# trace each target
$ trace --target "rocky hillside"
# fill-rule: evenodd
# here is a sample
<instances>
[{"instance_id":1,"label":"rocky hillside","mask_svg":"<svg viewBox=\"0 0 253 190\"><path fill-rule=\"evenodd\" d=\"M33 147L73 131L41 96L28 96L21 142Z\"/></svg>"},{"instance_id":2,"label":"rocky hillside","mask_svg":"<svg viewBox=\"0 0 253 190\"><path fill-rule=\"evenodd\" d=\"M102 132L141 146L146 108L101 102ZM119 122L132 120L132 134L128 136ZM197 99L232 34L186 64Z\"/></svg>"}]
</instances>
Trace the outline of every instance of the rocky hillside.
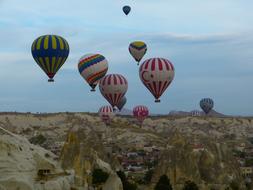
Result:
<instances>
[{"instance_id":1,"label":"rocky hillside","mask_svg":"<svg viewBox=\"0 0 253 190\"><path fill-rule=\"evenodd\" d=\"M0 190L12 190L16 189L23 190L40 190L44 189L51 190L69 190L73 181L73 174L64 172L54 159L56 157L52 153L40 147L30 144L28 140L26 139L8 132L1 128L0 129ZM50 174L49 178L45 180L41 178L37 173L41 170L47 170ZM41 184L41 179L43 182Z\"/></svg>"},{"instance_id":2,"label":"rocky hillside","mask_svg":"<svg viewBox=\"0 0 253 190\"><path fill-rule=\"evenodd\" d=\"M228 187L231 181L235 181L240 184L243 181L241 177L239 166L235 161L229 149L225 143L217 143L203 139L196 142L192 139L183 136L177 133L170 139L169 139L167 147L164 151L160 160L158 166L155 171L152 181L156 183L161 175L166 174L171 180L171 182L176 189L182 189L183 184L188 180L195 181L201 189L205 190L205 189L209 190L211 187L221 189L225 189L225 187ZM243 184L241 184L241 189L243 189Z\"/></svg>"},{"instance_id":3,"label":"rocky hillside","mask_svg":"<svg viewBox=\"0 0 253 190\"><path fill-rule=\"evenodd\" d=\"M95 133L91 131L87 133L81 128L76 127L72 128L68 135L67 139L62 150L62 153L60 158L60 162L63 168L67 170L71 170L74 169L75 173L75 185L77 188L86 187L92 187L92 181L91 174L94 169L101 169L109 174L109 178L103 186L103 190L123 190L121 182L116 173L112 170L111 165L102 160L110 159L110 158L99 159L99 155L103 157L107 154L105 154L101 142L98 138Z\"/></svg>"},{"instance_id":4,"label":"rocky hillside","mask_svg":"<svg viewBox=\"0 0 253 190\"><path fill-rule=\"evenodd\" d=\"M57 170L62 168L70 174L71 172L73 183L77 186L86 186L90 185L90 174L93 169L97 167L102 169L110 174L110 180L104 184L104 188L113 185L115 190L121 190L121 184L114 172L118 169L122 169L115 157L119 152L133 151L148 146L158 147L162 153L159 163L152 181L156 183L160 174L165 173L169 176L174 185L179 186L187 179L191 179L200 185L205 184L210 186L215 184L226 185L232 180L240 181L240 175L238 167L234 162L231 151L228 147L228 143L237 144L241 142L246 142L248 138L253 137L253 118L229 117L221 117L161 116L157 116L151 117L145 120L142 127L138 126L136 120L130 116L116 116L113 121L109 126L104 125L96 114L84 113L31 114L7 113L0 113L0 126L39 144L41 139L43 140L42 146L51 150L56 144L61 150L57 158L49 152L50 158L44 157L48 160L57 161L60 166L54 166ZM35 155L29 146L38 147L30 144L27 140L21 143L14 141L16 153L24 154L19 149L18 144L29 147L22 157L21 163L26 163L26 155ZM33 173L28 173L24 181L32 181L31 189L38 183L29 179L33 178L37 169L33 164ZM9 177L8 180L4 177L0 178L4 181L13 180L18 182L19 177L16 173L17 177ZM204 150L195 150L194 143L202 145ZM5 152L0 158L8 162L7 157ZM7 168L0 166L0 175ZM36 149L35 153L42 151ZM13 157L14 160L21 159ZM44 136L38 140L38 137ZM29 159L35 159L34 156Z\"/></svg>"}]
</instances>

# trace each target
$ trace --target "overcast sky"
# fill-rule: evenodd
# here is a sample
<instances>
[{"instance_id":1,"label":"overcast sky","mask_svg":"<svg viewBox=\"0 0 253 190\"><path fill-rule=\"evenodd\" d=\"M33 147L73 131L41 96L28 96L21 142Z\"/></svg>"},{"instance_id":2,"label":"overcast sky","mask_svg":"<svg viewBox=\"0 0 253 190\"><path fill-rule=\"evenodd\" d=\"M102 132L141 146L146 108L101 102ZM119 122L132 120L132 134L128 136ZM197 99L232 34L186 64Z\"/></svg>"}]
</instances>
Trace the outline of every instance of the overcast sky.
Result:
<instances>
[{"instance_id":1,"label":"overcast sky","mask_svg":"<svg viewBox=\"0 0 253 190\"><path fill-rule=\"evenodd\" d=\"M127 94L128 102L126 107L130 109L137 104L142 104L148 106L152 113L167 113L172 110L181 110L188 111L199 108L199 100L203 97L211 97L214 101L216 110L225 114L242 115L253 115L253 39L252 35L253 29L253 0L247 0L111 0L0 0L0 56L1 60L0 81L1 92L0 97L0 111L18 111L47 112L70 111L97 111L101 105L107 105L106 101L101 95L98 89L96 93L91 93L88 86L81 77L77 69L77 62L82 55L89 53L99 53L105 56L109 62L109 73L121 73L128 79L129 87ZM156 104L153 97L140 81L138 73L138 68L128 51L128 44L135 40L144 40L148 46L148 51L144 59L155 57L163 57L169 59L174 65L176 72L174 81L161 98L162 103ZM55 34L60 35L66 39L70 46L70 53L69 58L55 77L55 83L47 83L47 77L34 61L30 52L31 45L34 39L43 34ZM127 16L123 15L122 8L126 4L132 7L131 13Z\"/></svg>"}]
</instances>

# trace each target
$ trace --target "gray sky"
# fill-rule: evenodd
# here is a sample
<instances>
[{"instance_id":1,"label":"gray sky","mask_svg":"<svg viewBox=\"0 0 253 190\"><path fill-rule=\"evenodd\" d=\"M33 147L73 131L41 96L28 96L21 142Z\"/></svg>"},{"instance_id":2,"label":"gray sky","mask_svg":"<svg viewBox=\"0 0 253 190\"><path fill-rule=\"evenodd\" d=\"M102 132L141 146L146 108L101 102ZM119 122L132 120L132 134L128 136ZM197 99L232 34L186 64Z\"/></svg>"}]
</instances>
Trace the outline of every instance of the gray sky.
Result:
<instances>
[{"instance_id":1,"label":"gray sky","mask_svg":"<svg viewBox=\"0 0 253 190\"><path fill-rule=\"evenodd\" d=\"M153 113L167 113L171 110L183 110L188 111L199 108L198 102L203 97L210 97L214 99L216 110L225 114L244 115L253 115L252 97L253 93L253 88L251 84L253 80L253 14L252 10L253 0L180 0L176 1L168 0L108 0L104 1L98 0L35 0L0 0L0 56L1 60L0 81L1 90L0 99L0 111L30 111L34 112L79 111L97 111L101 105L107 104L106 100L101 96L99 90L94 94L89 91L89 86L83 81L77 69L77 62L82 55L89 53L102 53L109 62L109 73L121 73L128 79L129 87L127 94L128 102L126 107L130 109L137 104L143 104L149 107ZM159 57L167 58L174 64L176 72L175 78L172 84L163 95L161 104L155 104L153 97L140 81L138 73L138 68L128 51L128 44L135 40L144 40L148 46L148 51L144 58ZM63 36L69 43L71 49L69 58L55 77L55 84L47 83L47 77L33 60L30 50L33 40L37 37L46 34L57 34ZM127 4L132 7L132 12L126 17L122 12L122 6Z\"/></svg>"}]
</instances>

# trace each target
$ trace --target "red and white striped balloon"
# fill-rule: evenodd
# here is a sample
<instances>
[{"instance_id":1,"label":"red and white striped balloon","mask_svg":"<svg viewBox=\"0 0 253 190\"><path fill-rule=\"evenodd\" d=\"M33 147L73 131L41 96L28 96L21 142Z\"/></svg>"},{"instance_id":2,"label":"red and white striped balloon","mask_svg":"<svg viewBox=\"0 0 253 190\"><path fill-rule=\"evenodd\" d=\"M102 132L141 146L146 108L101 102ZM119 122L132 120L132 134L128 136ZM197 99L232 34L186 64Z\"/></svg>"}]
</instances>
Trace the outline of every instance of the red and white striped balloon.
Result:
<instances>
[{"instance_id":1,"label":"red and white striped balloon","mask_svg":"<svg viewBox=\"0 0 253 190\"><path fill-rule=\"evenodd\" d=\"M99 110L99 115L101 119L104 123L109 124L115 115L113 111L113 108L110 106L102 106Z\"/></svg>"},{"instance_id":2,"label":"red and white striped balloon","mask_svg":"<svg viewBox=\"0 0 253 190\"><path fill-rule=\"evenodd\" d=\"M171 83L174 78L174 67L172 63L168 60L163 58L152 58L143 62L139 69L139 74L140 78L143 83L153 95L156 99L155 102L160 102L159 98L161 96Z\"/></svg>"},{"instance_id":3,"label":"red and white striped balloon","mask_svg":"<svg viewBox=\"0 0 253 190\"><path fill-rule=\"evenodd\" d=\"M128 87L128 83L126 79L126 78L119 74L109 74L100 80L99 84L99 88L101 93L105 98L111 105L112 107L116 106L125 94L127 91Z\"/></svg>"},{"instance_id":4,"label":"red and white striped balloon","mask_svg":"<svg viewBox=\"0 0 253 190\"><path fill-rule=\"evenodd\" d=\"M142 105L140 105L135 107L134 106L133 113L134 117L140 122L142 123L148 116L149 115L149 111L147 107Z\"/></svg>"}]
</instances>

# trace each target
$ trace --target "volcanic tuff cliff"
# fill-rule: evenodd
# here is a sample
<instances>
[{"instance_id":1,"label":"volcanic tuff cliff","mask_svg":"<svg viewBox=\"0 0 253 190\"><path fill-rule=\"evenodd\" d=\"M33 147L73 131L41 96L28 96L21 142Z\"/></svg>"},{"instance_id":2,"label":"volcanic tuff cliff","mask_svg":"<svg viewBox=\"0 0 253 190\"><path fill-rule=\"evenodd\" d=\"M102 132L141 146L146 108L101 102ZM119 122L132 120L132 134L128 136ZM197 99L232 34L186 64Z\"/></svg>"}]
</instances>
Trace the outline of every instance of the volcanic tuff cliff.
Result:
<instances>
[{"instance_id":1,"label":"volcanic tuff cliff","mask_svg":"<svg viewBox=\"0 0 253 190\"><path fill-rule=\"evenodd\" d=\"M73 177L71 173L65 173L58 165L54 160L55 155L48 151L44 149L37 146L32 145L26 139L19 136L13 134L1 128L0 129L0 190L40 190L44 189L51 190L69 190L70 186L73 181ZM42 183L38 175L38 171L41 169L50 170L50 173L53 175Z\"/></svg>"},{"instance_id":2,"label":"volcanic tuff cliff","mask_svg":"<svg viewBox=\"0 0 253 190\"><path fill-rule=\"evenodd\" d=\"M176 189L181 189L185 181L189 180L193 181L199 185L200 189L210 189L210 187L215 187L221 189L228 187L232 180L237 182L237 183L242 185L241 190L245 187L241 184L242 180L240 173L239 165L235 161L230 151L225 143L217 143L213 142L203 139L199 142L194 142L194 139L185 137L178 133L175 133L171 138L168 143L167 149L163 152L157 168L156 169L152 180L154 183L158 181L159 177L165 173L170 178L171 182Z\"/></svg>"},{"instance_id":3,"label":"volcanic tuff cliff","mask_svg":"<svg viewBox=\"0 0 253 190\"><path fill-rule=\"evenodd\" d=\"M94 132L90 131L89 133L85 133L84 130L78 127L74 127L68 134L68 136L63 148L60 160L62 167L67 170L71 170L74 169L75 173L75 185L77 188L84 187L92 187L92 180L91 175L93 170L98 168L103 170L109 174L109 177L105 184L103 184L103 190L123 190L122 184L120 179L117 175L112 169L110 165L99 158L99 155L105 155L102 144L101 144L99 139Z\"/></svg>"}]
</instances>

